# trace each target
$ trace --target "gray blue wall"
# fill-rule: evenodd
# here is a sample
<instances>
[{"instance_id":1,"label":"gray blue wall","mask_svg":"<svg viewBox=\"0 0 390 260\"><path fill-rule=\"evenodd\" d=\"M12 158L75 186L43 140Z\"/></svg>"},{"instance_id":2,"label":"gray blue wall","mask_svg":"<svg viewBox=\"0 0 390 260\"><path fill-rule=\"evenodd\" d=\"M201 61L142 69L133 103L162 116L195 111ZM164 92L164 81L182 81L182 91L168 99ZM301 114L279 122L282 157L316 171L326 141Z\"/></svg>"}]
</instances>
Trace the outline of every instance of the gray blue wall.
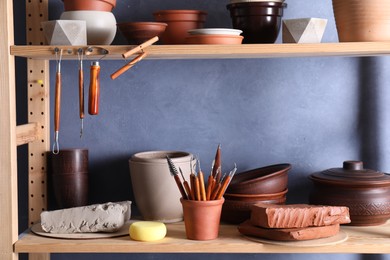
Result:
<instances>
[{"instance_id":1,"label":"gray blue wall","mask_svg":"<svg viewBox=\"0 0 390 260\"><path fill-rule=\"evenodd\" d=\"M310 173L333 167L341 167L343 160L354 159L364 160L365 167L390 172L390 162L387 156L390 139L389 124L390 97L388 68L390 64L389 57L367 58L326 57L316 58L190 60L145 60L113 82L108 76L122 65L122 61L101 60L101 106L99 116L88 116L85 121L84 137L79 139L79 128L77 86L77 61L64 61L62 67L63 91L60 141L63 148L88 147L90 154L91 202L98 202L133 199L130 182L127 160L134 153L147 150L171 149L189 151L200 156L204 169L211 163L217 144L222 143L224 172L236 162L240 171L287 161L293 165L289 178L288 203L306 202L311 185L307 178ZM208 11L207 27L232 27L226 5L228 1L216 0L201 1L197 0L120 0L114 10L118 22L128 21L153 20L151 12L161 9L200 9ZM205 259L260 259L329 259L329 255L305 254L299 255L209 254L205 255L161 254L110 255L58 254L53 259L161 259ZM338 42L332 10L331 1L313 0L290 0L284 18L320 17L328 19L328 24L323 42ZM57 19L63 11L62 1L50 0L50 19ZM23 104L25 79L18 79L18 110L25 110ZM337 255L330 256L339 259L388 259L384 256ZM21 225L27 225L26 199L28 195L21 193ZM17 41L23 43L23 19L17 22ZM20 162L20 176L26 176L25 162ZM114 44L126 44L119 33ZM24 1L15 1L15 7L24 8ZM18 59L20 68L23 73L23 61ZM19 152L25 155L25 148L20 148ZM25 188L27 184L21 181L21 187ZM51 72L56 69L52 61ZM22 115L19 122L26 120Z\"/></svg>"}]
</instances>

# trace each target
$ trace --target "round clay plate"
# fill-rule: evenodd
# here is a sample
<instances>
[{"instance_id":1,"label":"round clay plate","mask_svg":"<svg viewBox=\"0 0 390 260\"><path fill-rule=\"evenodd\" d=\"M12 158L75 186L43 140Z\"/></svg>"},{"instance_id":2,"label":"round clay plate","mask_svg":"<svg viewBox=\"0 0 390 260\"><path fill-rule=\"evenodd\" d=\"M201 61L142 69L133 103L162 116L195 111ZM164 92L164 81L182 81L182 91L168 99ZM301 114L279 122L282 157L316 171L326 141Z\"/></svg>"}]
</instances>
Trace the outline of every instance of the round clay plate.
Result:
<instances>
[{"instance_id":1,"label":"round clay plate","mask_svg":"<svg viewBox=\"0 0 390 260\"><path fill-rule=\"evenodd\" d=\"M128 221L130 222L125 223L121 229L116 232L108 233L80 233L64 234L48 233L43 230L40 223L34 224L31 228L31 230L34 234L42 236L54 238L69 239L91 239L108 238L124 236L129 235L129 227L132 221Z\"/></svg>"},{"instance_id":2,"label":"round clay plate","mask_svg":"<svg viewBox=\"0 0 390 260\"><path fill-rule=\"evenodd\" d=\"M340 232L336 235L331 237L318 239L309 240L301 241L278 241L265 239L249 236L243 236L252 241L253 241L261 243L278 245L296 247L308 247L327 246L332 245L344 242L348 239L348 235L347 233L343 231L338 231Z\"/></svg>"}]
</instances>

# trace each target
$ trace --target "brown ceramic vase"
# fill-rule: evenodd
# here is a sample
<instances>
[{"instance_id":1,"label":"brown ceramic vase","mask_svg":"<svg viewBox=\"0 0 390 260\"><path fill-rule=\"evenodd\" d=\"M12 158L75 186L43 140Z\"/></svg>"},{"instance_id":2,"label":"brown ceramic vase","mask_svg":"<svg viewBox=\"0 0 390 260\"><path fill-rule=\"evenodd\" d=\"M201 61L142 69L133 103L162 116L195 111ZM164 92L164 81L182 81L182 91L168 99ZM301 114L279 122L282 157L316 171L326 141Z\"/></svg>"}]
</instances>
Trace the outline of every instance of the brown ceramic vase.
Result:
<instances>
[{"instance_id":1,"label":"brown ceramic vase","mask_svg":"<svg viewBox=\"0 0 390 260\"><path fill-rule=\"evenodd\" d=\"M78 11L83 10L104 11L111 12L112 10L116 5L116 0L63 0L64 4L64 10L67 11Z\"/></svg>"},{"instance_id":2,"label":"brown ceramic vase","mask_svg":"<svg viewBox=\"0 0 390 260\"><path fill-rule=\"evenodd\" d=\"M390 217L390 176L380 172L363 168L363 163L360 161L345 161L342 168L333 168L321 172L313 173L309 178L314 182L314 188L311 192L309 200L311 204L316 204L336 206L349 206L351 221L350 225L361 226L379 225L385 223Z\"/></svg>"},{"instance_id":3,"label":"brown ceramic vase","mask_svg":"<svg viewBox=\"0 0 390 260\"><path fill-rule=\"evenodd\" d=\"M165 31L161 36L161 39L164 44L186 44L186 38L188 35L188 30L203 28L206 19L207 13L202 11L196 10L162 10L153 13L155 20L159 22L167 23L168 25Z\"/></svg>"},{"instance_id":4,"label":"brown ceramic vase","mask_svg":"<svg viewBox=\"0 0 390 260\"><path fill-rule=\"evenodd\" d=\"M185 229L187 238L193 240L210 240L215 239L218 237L222 206L224 202L224 198L217 200L203 201L185 200L181 198L180 201L182 204L184 217Z\"/></svg>"}]
</instances>

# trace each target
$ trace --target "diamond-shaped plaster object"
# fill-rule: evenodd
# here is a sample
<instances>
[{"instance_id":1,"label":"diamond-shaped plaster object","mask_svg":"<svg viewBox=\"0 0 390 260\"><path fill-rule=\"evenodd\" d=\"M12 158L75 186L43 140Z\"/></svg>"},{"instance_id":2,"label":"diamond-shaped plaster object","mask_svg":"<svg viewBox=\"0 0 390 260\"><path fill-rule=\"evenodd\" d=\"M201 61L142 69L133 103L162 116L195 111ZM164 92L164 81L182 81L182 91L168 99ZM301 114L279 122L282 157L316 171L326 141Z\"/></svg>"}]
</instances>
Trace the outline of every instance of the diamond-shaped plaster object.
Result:
<instances>
[{"instance_id":1,"label":"diamond-shaped plaster object","mask_svg":"<svg viewBox=\"0 0 390 260\"><path fill-rule=\"evenodd\" d=\"M300 18L298 19L289 19L283 20L283 31L282 35L283 43L320 43L322 39L327 23L327 19L315 18Z\"/></svg>"},{"instance_id":2,"label":"diamond-shaped plaster object","mask_svg":"<svg viewBox=\"0 0 390 260\"><path fill-rule=\"evenodd\" d=\"M42 22L43 30L48 44L53 45L87 45L86 21L78 20L54 20L50 21Z\"/></svg>"}]
</instances>

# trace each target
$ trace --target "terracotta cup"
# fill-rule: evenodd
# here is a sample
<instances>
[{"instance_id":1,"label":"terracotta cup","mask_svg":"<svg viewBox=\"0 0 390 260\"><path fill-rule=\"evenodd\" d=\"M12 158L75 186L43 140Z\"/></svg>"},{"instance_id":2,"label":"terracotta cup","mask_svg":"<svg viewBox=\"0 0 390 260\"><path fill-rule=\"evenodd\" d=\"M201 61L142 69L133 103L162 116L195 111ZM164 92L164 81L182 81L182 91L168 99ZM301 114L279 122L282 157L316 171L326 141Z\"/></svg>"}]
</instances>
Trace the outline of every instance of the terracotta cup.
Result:
<instances>
[{"instance_id":1,"label":"terracotta cup","mask_svg":"<svg viewBox=\"0 0 390 260\"><path fill-rule=\"evenodd\" d=\"M89 189L88 180L88 149L69 149L67 150L60 150L59 154L48 153L48 168L52 184L55 199L59 208L66 208L84 206L88 204L88 193Z\"/></svg>"},{"instance_id":2,"label":"terracotta cup","mask_svg":"<svg viewBox=\"0 0 390 260\"><path fill-rule=\"evenodd\" d=\"M222 206L224 202L224 198L218 200L202 201L186 200L180 199L183 209L184 219L186 234L187 238L193 240L210 240L215 239L218 237L221 214L222 210Z\"/></svg>"}]
</instances>

